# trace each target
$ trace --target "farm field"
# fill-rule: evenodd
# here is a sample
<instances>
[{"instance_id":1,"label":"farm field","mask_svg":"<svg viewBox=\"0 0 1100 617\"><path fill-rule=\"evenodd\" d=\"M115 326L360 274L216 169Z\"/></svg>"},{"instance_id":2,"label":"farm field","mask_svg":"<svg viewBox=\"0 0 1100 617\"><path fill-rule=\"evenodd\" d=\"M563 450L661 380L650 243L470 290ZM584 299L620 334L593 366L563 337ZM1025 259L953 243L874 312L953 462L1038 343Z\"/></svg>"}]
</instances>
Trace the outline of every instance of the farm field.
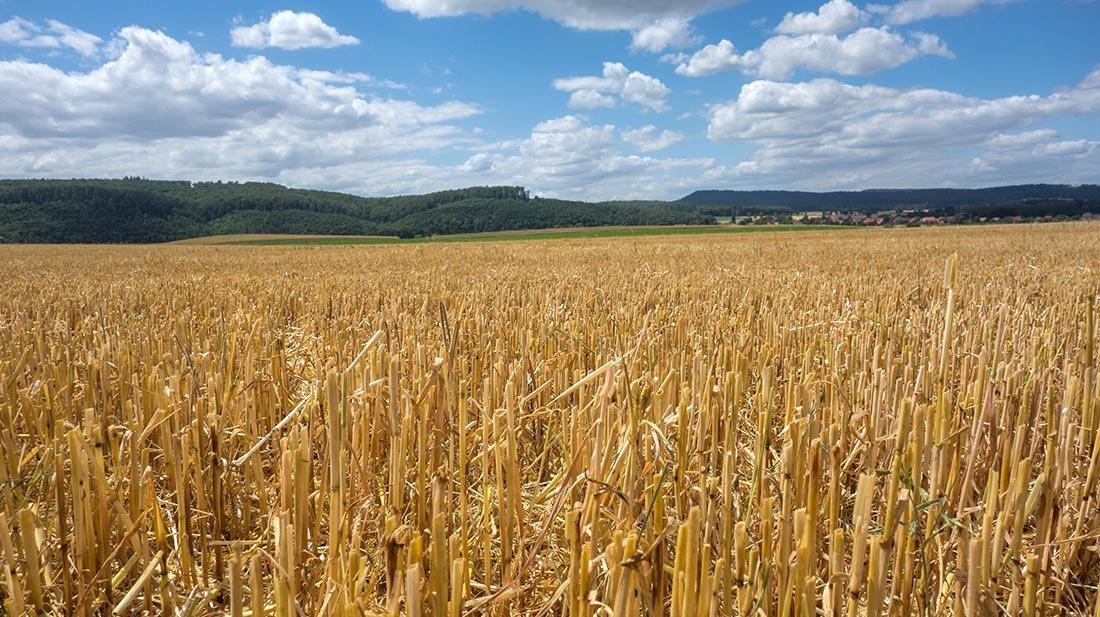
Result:
<instances>
[{"instance_id":1,"label":"farm field","mask_svg":"<svg viewBox=\"0 0 1100 617\"><path fill-rule=\"evenodd\" d=\"M507 231L452 234L404 239L390 236L334 236L267 234L248 234L202 237L174 242L171 244L200 245L243 245L266 246L387 244L475 242L633 237L676 235L700 235L742 233L764 233L837 230L850 228L831 226L777 225L744 226L716 225L699 225L687 226L665 225L661 226L611 226L535 229Z\"/></svg>"},{"instance_id":2,"label":"farm field","mask_svg":"<svg viewBox=\"0 0 1100 617\"><path fill-rule=\"evenodd\" d=\"M228 235L204 236L175 241L170 243L176 245L215 245L256 244L305 243L316 241L321 242L338 239L351 243L384 243L397 241L397 237L385 236L343 236L296 234L226 234Z\"/></svg>"},{"instance_id":3,"label":"farm field","mask_svg":"<svg viewBox=\"0 0 1100 617\"><path fill-rule=\"evenodd\" d=\"M1096 301L1100 288L1100 225L1068 224L568 239L564 241L421 243L350 246L0 246L0 551L0 597L6 614L135 615L635 615L685 617L717 615L1100 615L1100 391L1096 378Z\"/></svg>"}]
</instances>

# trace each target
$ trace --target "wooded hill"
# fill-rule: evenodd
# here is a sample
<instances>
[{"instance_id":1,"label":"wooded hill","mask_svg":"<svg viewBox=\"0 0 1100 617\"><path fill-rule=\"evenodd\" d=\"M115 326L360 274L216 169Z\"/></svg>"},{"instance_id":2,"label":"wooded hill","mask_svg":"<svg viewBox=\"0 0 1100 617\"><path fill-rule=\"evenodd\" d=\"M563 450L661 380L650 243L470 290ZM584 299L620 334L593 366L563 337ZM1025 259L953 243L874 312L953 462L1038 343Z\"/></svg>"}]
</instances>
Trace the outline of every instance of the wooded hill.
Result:
<instances>
[{"instance_id":1,"label":"wooded hill","mask_svg":"<svg viewBox=\"0 0 1100 617\"><path fill-rule=\"evenodd\" d=\"M953 215L956 223L990 218L1062 216L1075 218L1087 213L1100 214L1100 185L1027 185L977 189L878 190L820 193L789 191L698 191L676 202L644 201L581 202L533 197L522 187L506 186L466 188L412 196L369 198L334 192L294 189L271 183L161 181L129 178L118 180L0 180L0 242L33 243L154 243L206 236L238 234L382 235L406 238L449 234L572 227L714 224L717 217L780 216L816 211L870 214L885 211L911 211Z\"/></svg>"},{"instance_id":2,"label":"wooded hill","mask_svg":"<svg viewBox=\"0 0 1100 617\"><path fill-rule=\"evenodd\" d=\"M39 243L150 243L221 234L277 234L376 235L411 237L445 234L564 227L616 225L659 225L715 223L713 218L689 209L673 209L656 202L619 202L593 203L533 198L521 187L477 187L412 196L368 198L333 192L293 189L270 183L159 181L129 178L120 180L0 180L0 240L6 242Z\"/></svg>"}]
</instances>

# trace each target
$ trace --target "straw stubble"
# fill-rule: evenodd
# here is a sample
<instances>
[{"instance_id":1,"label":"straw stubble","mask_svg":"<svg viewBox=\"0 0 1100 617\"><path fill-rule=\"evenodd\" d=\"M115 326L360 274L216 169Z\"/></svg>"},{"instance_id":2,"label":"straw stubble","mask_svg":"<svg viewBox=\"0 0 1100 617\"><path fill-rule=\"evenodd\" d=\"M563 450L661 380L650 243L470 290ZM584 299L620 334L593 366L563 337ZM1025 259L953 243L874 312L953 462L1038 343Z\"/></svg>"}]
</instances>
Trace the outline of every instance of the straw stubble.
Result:
<instances>
[{"instance_id":1,"label":"straw stubble","mask_svg":"<svg viewBox=\"0 0 1100 617\"><path fill-rule=\"evenodd\" d=\"M1100 233L1092 224L831 234L343 248L149 247L13 247L6 252L0 295L0 591L5 614L322 615L717 615L1100 615L1099 409L1094 348Z\"/></svg>"}]
</instances>

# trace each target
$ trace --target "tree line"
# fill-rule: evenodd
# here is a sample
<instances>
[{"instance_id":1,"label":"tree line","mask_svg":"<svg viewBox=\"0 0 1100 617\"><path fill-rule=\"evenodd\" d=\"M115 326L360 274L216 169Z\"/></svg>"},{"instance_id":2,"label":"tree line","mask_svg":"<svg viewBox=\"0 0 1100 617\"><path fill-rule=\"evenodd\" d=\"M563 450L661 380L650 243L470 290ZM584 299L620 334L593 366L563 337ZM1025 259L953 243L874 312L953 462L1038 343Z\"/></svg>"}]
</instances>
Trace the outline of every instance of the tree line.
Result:
<instances>
[{"instance_id":1,"label":"tree line","mask_svg":"<svg viewBox=\"0 0 1100 617\"><path fill-rule=\"evenodd\" d=\"M720 216L742 221L747 217L763 217L785 222L799 213L821 211L851 215L902 212L949 218L955 223L978 222L992 219L1060 217L1073 218L1100 214L1100 185L1026 185L976 189L881 190L850 192L814 193L791 191L698 191L678 201L614 201L594 203L532 197L525 188L516 186L479 186L418 195L390 197L364 197L335 192L294 189L271 183L162 181L132 177L118 180L0 180L0 242L49 243L150 243L213 235L247 234L383 235L406 238L449 234L563 227L714 224Z\"/></svg>"},{"instance_id":2,"label":"tree line","mask_svg":"<svg viewBox=\"0 0 1100 617\"><path fill-rule=\"evenodd\" d=\"M700 224L715 223L713 218L693 210L672 209L652 202L620 202L594 203L534 198L521 186L482 186L400 197L369 198L334 192L294 189L270 183L159 181L135 178L116 180L0 180L0 239L6 242L75 243L151 243L211 235L284 233L338 235L381 235L407 238L430 235L579 226Z\"/></svg>"}]
</instances>

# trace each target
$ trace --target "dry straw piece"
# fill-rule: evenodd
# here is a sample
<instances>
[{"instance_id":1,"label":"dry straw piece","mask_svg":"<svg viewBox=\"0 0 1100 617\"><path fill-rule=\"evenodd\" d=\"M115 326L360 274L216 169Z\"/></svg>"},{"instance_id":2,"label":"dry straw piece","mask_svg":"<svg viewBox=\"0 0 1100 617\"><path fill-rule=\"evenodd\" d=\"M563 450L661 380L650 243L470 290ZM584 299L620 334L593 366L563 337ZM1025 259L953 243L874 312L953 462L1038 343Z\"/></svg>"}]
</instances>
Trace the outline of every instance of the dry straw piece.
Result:
<instances>
[{"instance_id":1,"label":"dry straw piece","mask_svg":"<svg viewBox=\"0 0 1100 617\"><path fill-rule=\"evenodd\" d=\"M1100 229L1091 223L1035 226L542 242L352 247L4 247L0 265L0 614L301 616L306 615L647 615L652 617L934 615L1100 615L1100 397L1096 377L1096 297L1100 289Z\"/></svg>"}]
</instances>

